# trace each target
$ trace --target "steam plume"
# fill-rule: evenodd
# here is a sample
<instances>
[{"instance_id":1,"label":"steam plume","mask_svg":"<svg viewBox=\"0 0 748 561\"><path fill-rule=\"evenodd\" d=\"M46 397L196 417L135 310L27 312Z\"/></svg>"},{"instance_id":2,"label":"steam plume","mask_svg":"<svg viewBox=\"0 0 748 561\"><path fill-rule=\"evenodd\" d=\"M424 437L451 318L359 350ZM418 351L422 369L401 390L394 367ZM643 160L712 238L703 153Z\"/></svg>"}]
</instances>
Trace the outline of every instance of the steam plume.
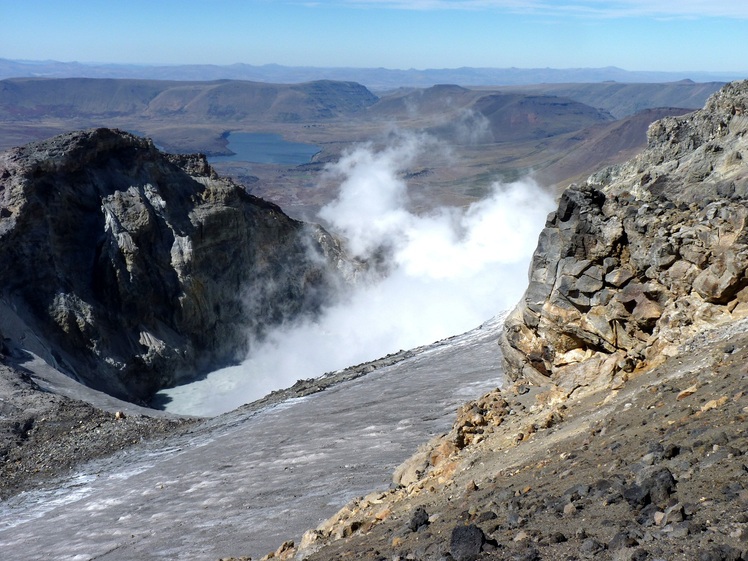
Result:
<instances>
[{"instance_id":1,"label":"steam plume","mask_svg":"<svg viewBox=\"0 0 748 561\"><path fill-rule=\"evenodd\" d=\"M399 136L393 144L378 150L370 145L360 146L342 156L339 162L327 169L330 176L340 182L339 196L319 213L334 232L346 237L351 252L366 259L375 253L387 255L387 276L369 279L324 312L316 320L308 319L272 332L241 365L212 373L207 380L165 392L174 400L167 408L181 412L205 415L218 414L260 397L272 390L292 385L295 381L373 359L395 351L425 344L474 328L497 313L513 306L526 286L528 263L545 219L553 204L552 196L529 180L508 184L494 184L491 196L464 209L445 208L421 217L406 210L408 201L407 186L401 175L421 152L434 147L429 136Z\"/></svg>"}]
</instances>

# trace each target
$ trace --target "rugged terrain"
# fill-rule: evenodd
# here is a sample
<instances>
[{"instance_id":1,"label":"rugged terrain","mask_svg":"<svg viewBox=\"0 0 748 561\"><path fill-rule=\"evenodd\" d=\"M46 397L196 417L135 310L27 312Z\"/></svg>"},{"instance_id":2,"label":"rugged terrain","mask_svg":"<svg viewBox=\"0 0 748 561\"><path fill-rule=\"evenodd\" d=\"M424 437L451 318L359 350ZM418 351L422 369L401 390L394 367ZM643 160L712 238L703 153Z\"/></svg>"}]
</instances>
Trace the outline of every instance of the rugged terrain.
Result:
<instances>
[{"instance_id":1,"label":"rugged terrain","mask_svg":"<svg viewBox=\"0 0 748 561\"><path fill-rule=\"evenodd\" d=\"M478 559L570 561L582 559L627 560L736 560L748 558L748 490L746 470L748 403L746 362L748 358L747 323L740 322L687 342L681 357L634 377L626 385L571 396L556 387L519 384L486 395L461 407L451 432L430 442L395 472L392 490L381 489L351 502L336 515L304 535L301 541L283 543L270 557L282 559L453 560L464 561Z\"/></svg>"},{"instance_id":2,"label":"rugged terrain","mask_svg":"<svg viewBox=\"0 0 748 561\"><path fill-rule=\"evenodd\" d=\"M582 185L571 187L562 195L558 211L548 219L533 260L528 291L508 320L501 344L513 377L558 379L570 391L587 383L606 383L640 368L650 367L678 353L673 348L705 326L744 317L747 311L746 230L748 183L744 154L748 148L748 93L745 82L729 85L711 98L704 109L687 116L662 119L649 128L649 148L629 163L597 173Z\"/></svg>"},{"instance_id":3,"label":"rugged terrain","mask_svg":"<svg viewBox=\"0 0 748 561\"><path fill-rule=\"evenodd\" d=\"M16 350L0 357L0 454L0 500L5 500L21 492L48 486L50 481L73 472L86 462L120 452L147 441L159 442L165 437L183 433L196 424L197 420L160 415L154 411L122 403L110 406L100 401L70 397L47 384L45 379L36 376L48 368L40 361L33 361L36 370L23 365L32 357Z\"/></svg>"},{"instance_id":4,"label":"rugged terrain","mask_svg":"<svg viewBox=\"0 0 748 561\"><path fill-rule=\"evenodd\" d=\"M648 149L628 163L601 172L563 193L558 210L549 216L533 260L528 291L504 325L501 338L507 376L515 383L463 406L451 432L430 442L394 473L395 489L353 501L334 517L306 534L300 544L285 543L267 557L318 559L580 559L748 559L748 468L744 461L748 415L748 341L744 293L748 283L745 240L748 132L748 81L729 84L709 100L704 109L687 116L663 119L650 127Z\"/></svg>"},{"instance_id":5,"label":"rugged terrain","mask_svg":"<svg viewBox=\"0 0 748 561\"><path fill-rule=\"evenodd\" d=\"M674 559L713 561L748 559L748 439L748 349L746 227L748 81L729 84L696 113L662 120L649 127L647 150L628 163L609 168L566 190L540 237L527 292L504 325L489 331L491 342L500 339L508 382L460 408L452 429L434 437L394 471L391 486L356 479L356 489L371 491L299 538L297 528L319 516L300 507L301 496L316 502L335 484L337 501L349 500L338 479L352 481L351 464L335 455L335 467L316 463L343 442L351 446L348 457L370 468L379 445L361 445L363 437L397 435L412 403L429 403L431 373L455 377L475 366L477 355L463 339L398 359L378 373L366 367L304 403L327 403L305 434L297 429L309 420L293 420L293 439L275 425L266 427L261 450L282 454L276 463L257 460L258 446L240 427L262 430L240 411L196 428L167 421L153 424L153 434L189 430L208 437L193 447L184 436L154 445L174 458L136 460L121 452L107 468L94 467L80 490L74 473L35 504L37 495L17 495L4 510L3 546L21 558L39 558L55 542L54 558L142 559L159 558L215 558L218 543L228 555L252 554L277 535L277 548L268 558L327 559L562 560L594 558L615 560ZM34 362L10 341L5 348L9 387L19 398L37 377L17 373ZM6 458L30 442L23 454L42 454L28 468L44 470L44 439L35 440L35 424L5 427L16 443L5 451ZM390 386L368 386L392 374L406 385L411 367L423 382L416 393L387 394ZM373 400L396 410L385 426L368 410ZM268 491L266 478L248 473L260 465L271 470L267 478L284 481L278 491ZM98 421L105 434L123 416L112 413ZM355 386L362 401L356 407L342 393ZM363 433L348 439L343 435L356 418ZM261 410L258 419L274 415L283 422L282 408ZM312 381L298 383L299 395L317 391ZM237 525L245 524L246 546L236 542ZM304 465L314 471L294 480L291 471ZM219 454L207 458L199 449L213 445ZM35 333L26 324L21 331L27 344ZM259 518L243 513L258 504ZM489 368L482 383L498 374ZM26 488L39 484L27 477Z\"/></svg>"},{"instance_id":6,"label":"rugged terrain","mask_svg":"<svg viewBox=\"0 0 748 561\"><path fill-rule=\"evenodd\" d=\"M198 424L182 425L168 440L140 441L136 431L131 436L137 443L121 440L127 447L103 458L61 470L55 478L47 476L45 454L37 454L36 440L51 424L42 420L29 432L26 467L39 472L32 488L0 502L0 548L4 558L19 561L50 559L69 561L83 559L143 561L156 559L194 561L249 554L257 559L286 538L300 539L303 532L331 515L352 498L373 488L386 488L393 469L421 443L448 429L459 403L481 395L502 381L494 335L499 324L498 318L469 333L312 380L301 381L287 391ZM88 424L89 433L72 430L63 444L74 443L84 453L90 450L90 441L106 441L116 418L111 412L111 423ZM37 375L35 362L23 357L18 361L40 385L48 388L52 373ZM78 386L73 394L101 404L101 398ZM126 409L127 421L144 424L137 410Z\"/></svg>"}]
</instances>

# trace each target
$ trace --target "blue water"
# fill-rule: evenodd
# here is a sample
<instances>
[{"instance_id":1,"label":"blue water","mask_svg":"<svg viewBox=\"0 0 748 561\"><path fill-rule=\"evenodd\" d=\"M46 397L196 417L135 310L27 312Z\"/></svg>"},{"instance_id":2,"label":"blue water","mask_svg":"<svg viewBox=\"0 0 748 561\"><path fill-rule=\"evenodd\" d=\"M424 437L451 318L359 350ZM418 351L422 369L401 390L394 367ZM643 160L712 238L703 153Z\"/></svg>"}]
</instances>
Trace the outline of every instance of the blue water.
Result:
<instances>
[{"instance_id":1,"label":"blue water","mask_svg":"<svg viewBox=\"0 0 748 561\"><path fill-rule=\"evenodd\" d=\"M235 155L210 157L209 161L213 163L235 161L240 161L254 163L264 163L298 165L310 162L313 156L322 150L318 146L310 144L286 141L279 134L263 133L252 133L238 132L228 134L228 149L232 151Z\"/></svg>"}]
</instances>

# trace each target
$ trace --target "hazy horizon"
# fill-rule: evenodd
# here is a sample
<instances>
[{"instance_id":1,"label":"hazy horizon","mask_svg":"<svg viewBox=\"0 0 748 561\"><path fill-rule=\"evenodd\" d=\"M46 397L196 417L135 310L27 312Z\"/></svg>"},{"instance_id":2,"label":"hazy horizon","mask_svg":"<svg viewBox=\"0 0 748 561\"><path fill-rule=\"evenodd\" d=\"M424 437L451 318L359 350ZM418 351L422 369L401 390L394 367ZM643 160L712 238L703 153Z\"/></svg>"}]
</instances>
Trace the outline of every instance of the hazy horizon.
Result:
<instances>
[{"instance_id":1,"label":"hazy horizon","mask_svg":"<svg viewBox=\"0 0 748 561\"><path fill-rule=\"evenodd\" d=\"M731 74L748 76L748 70L744 73L739 70L708 70L702 69L668 70L659 69L645 70L637 68L624 68L615 65L595 66L560 67L543 66L529 67L507 66L469 66L405 68L364 66L304 65L281 64L274 62L259 64L244 62L236 62L228 64L206 63L160 63L152 62L148 63L130 62L93 61L47 59L29 59L0 57L0 61L5 61L22 64L60 64L79 65L87 67L171 68L198 66L230 68L228 67L244 66L257 68L272 67L308 69L361 70L375 70L399 72L422 72L446 70L448 71L465 69L486 70L545 71L610 70L636 74L688 74L689 72L701 74L727 75Z\"/></svg>"},{"instance_id":2,"label":"hazy horizon","mask_svg":"<svg viewBox=\"0 0 748 561\"><path fill-rule=\"evenodd\" d=\"M585 71L603 71L607 70L633 74L672 75L681 75L686 76L690 73L701 75L730 76L744 76L748 79L748 69L745 73L738 70L705 70L697 69L675 70L665 70L661 69L645 70L634 68L624 68L615 65L578 67L555 67L545 66L541 67L493 66L472 66L415 68L375 67L371 66L297 65L281 64L273 62L261 64L255 64L244 62L235 62L230 64L198 63L152 63L68 60L48 59L25 59L0 57L0 61L29 65L57 64L66 65L79 65L83 67L139 68L156 69L161 68L170 69L202 66L228 69L233 67L272 68L323 70L382 71L399 72L459 71L464 70L533 71L553 71L562 72Z\"/></svg>"},{"instance_id":3,"label":"hazy horizon","mask_svg":"<svg viewBox=\"0 0 748 561\"><path fill-rule=\"evenodd\" d=\"M334 68L438 69L477 68L574 69L616 67L632 71L740 73L748 71L740 44L748 25L748 3L729 0L692 0L688 2L669 0L578 0L560 3L543 0L334 0L328 2L207 0L149 2L134 0L122 3L101 3L88 0L19 2L0 0L0 5L6 25L0 41L0 58L23 61L51 61L135 65L236 64Z\"/></svg>"}]
</instances>

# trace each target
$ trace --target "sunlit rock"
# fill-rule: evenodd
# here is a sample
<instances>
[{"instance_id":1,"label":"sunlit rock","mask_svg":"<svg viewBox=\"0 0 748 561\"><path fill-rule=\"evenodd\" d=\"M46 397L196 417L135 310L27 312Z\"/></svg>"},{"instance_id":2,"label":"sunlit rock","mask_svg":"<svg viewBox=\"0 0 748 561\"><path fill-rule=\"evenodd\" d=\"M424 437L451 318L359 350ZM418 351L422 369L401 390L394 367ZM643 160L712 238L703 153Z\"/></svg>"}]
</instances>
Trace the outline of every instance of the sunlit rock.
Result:
<instances>
[{"instance_id":1,"label":"sunlit rock","mask_svg":"<svg viewBox=\"0 0 748 561\"><path fill-rule=\"evenodd\" d=\"M620 373L650 367L678 353L678 345L704 327L744 317L748 273L748 169L743 156L748 153L748 81L729 84L710 98L704 109L681 117L669 117L653 124L648 131L648 149L628 163L603 170L580 185L571 185L562 195L557 211L550 215L535 252L526 293L507 321L500 340L510 378L526 378L540 384L552 382L564 387L595 386L615 380Z\"/></svg>"}]
</instances>

